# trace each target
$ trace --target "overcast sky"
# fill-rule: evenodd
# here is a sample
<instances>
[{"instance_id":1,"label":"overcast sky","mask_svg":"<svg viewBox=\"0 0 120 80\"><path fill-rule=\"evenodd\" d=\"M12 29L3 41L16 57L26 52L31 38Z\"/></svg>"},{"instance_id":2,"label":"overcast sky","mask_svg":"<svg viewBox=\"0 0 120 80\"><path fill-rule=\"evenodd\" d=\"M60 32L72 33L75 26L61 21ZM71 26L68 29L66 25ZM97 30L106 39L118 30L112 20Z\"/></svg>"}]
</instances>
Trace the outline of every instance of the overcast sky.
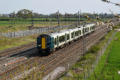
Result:
<instances>
[{"instance_id":1,"label":"overcast sky","mask_svg":"<svg viewBox=\"0 0 120 80\"><path fill-rule=\"evenodd\" d=\"M105 3L100 0L0 0L0 13L10 13L14 11L17 11L21 9L29 9L34 11L35 12L46 14L53 13L59 10L62 13L66 13L64 12L71 13L75 13L79 10L81 10L83 12L87 12L94 13L92 12L101 13L110 13L109 10L110 9L116 13L119 13L120 8L115 6L114 5ZM112 0L110 1L116 2L120 2L120 0Z\"/></svg>"}]
</instances>

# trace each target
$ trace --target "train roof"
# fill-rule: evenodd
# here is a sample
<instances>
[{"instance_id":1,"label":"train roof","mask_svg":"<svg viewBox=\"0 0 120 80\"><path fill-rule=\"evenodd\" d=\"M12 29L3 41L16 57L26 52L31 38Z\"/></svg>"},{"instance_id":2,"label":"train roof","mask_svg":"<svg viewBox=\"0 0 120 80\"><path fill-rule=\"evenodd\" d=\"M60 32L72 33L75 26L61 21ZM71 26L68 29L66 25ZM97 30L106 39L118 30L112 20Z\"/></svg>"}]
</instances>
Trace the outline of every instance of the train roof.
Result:
<instances>
[{"instance_id":1,"label":"train roof","mask_svg":"<svg viewBox=\"0 0 120 80\"><path fill-rule=\"evenodd\" d=\"M52 37L56 37L61 35L65 35L63 34L67 33L79 30L83 29L83 25L80 25L80 26L73 29L63 30L61 31L48 34L46 34ZM86 24L85 27L88 27L96 25L93 23L91 24Z\"/></svg>"},{"instance_id":2,"label":"train roof","mask_svg":"<svg viewBox=\"0 0 120 80\"><path fill-rule=\"evenodd\" d=\"M67 33L75 31L82 29L82 27L78 27L73 29L64 30L57 32L49 34L50 36L54 37L58 36L63 35L66 33Z\"/></svg>"},{"instance_id":3,"label":"train roof","mask_svg":"<svg viewBox=\"0 0 120 80\"><path fill-rule=\"evenodd\" d=\"M65 33L69 33L69 30L63 30L61 31L49 34L50 36L55 37L60 35L64 35Z\"/></svg>"}]
</instances>

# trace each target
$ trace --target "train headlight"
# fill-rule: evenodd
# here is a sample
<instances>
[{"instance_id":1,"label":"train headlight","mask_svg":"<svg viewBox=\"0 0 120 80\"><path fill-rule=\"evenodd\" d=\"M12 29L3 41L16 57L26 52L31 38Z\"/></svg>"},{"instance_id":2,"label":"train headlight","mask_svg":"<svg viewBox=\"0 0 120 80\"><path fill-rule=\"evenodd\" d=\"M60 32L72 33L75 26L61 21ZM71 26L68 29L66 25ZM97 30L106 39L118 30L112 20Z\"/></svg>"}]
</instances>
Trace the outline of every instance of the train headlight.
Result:
<instances>
[{"instance_id":1,"label":"train headlight","mask_svg":"<svg viewBox=\"0 0 120 80\"><path fill-rule=\"evenodd\" d=\"M41 47L41 45L37 45L40 47Z\"/></svg>"}]
</instances>

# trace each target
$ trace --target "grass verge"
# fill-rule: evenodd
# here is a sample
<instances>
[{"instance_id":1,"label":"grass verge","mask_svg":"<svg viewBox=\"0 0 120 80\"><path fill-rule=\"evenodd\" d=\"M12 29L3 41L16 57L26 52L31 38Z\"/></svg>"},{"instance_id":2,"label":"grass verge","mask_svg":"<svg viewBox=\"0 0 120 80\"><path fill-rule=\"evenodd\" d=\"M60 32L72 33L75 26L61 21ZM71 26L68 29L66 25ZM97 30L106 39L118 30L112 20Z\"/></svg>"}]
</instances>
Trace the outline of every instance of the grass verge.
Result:
<instances>
[{"instance_id":1,"label":"grass verge","mask_svg":"<svg viewBox=\"0 0 120 80\"><path fill-rule=\"evenodd\" d=\"M98 52L104 45L108 40L109 38L113 33L113 31L110 32L104 37L99 41L101 42L97 42L99 43L91 47L87 53L74 65L73 66L70 70L59 79L57 80L84 80L86 76L85 77L86 72L88 72L92 67L92 65L95 61L98 55L97 52L98 54ZM90 73L86 74L89 75L89 74Z\"/></svg>"},{"instance_id":2,"label":"grass verge","mask_svg":"<svg viewBox=\"0 0 120 80\"><path fill-rule=\"evenodd\" d=\"M104 54L101 58L101 60L100 60L98 65L97 65L95 69L94 74L92 74L90 78L87 80L120 80L120 74L117 73L120 71L120 63L119 65L120 61L120 53L119 55L120 49L120 32L116 32L118 33L115 35L115 37L107 49Z\"/></svg>"},{"instance_id":3,"label":"grass verge","mask_svg":"<svg viewBox=\"0 0 120 80\"><path fill-rule=\"evenodd\" d=\"M22 45L27 44L31 42L35 42L36 40L36 36L38 35L33 35L24 37L16 38L12 38L0 37L0 50L4 50L9 48L16 47Z\"/></svg>"}]
</instances>

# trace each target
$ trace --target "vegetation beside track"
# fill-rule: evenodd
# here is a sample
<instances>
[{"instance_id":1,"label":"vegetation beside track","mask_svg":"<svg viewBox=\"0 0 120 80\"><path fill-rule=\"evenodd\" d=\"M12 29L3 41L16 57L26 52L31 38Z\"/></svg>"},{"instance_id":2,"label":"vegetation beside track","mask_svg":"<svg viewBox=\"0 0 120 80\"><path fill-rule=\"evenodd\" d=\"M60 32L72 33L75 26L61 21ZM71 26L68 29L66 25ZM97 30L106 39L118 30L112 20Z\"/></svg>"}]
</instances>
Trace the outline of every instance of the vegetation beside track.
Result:
<instances>
[{"instance_id":1,"label":"vegetation beside track","mask_svg":"<svg viewBox=\"0 0 120 80\"><path fill-rule=\"evenodd\" d=\"M111 35L112 35L113 31L112 31L108 33L105 37L100 40L100 42L97 42L99 43L90 48L88 52L74 65L71 69L60 78L60 80L62 79L63 80L83 80L85 77L86 72L90 69L91 69L92 65L95 61L98 54L97 55L98 52L104 45L108 40Z\"/></svg>"},{"instance_id":2,"label":"vegetation beside track","mask_svg":"<svg viewBox=\"0 0 120 80\"><path fill-rule=\"evenodd\" d=\"M115 26L114 25L113 29L118 29L120 26L120 24L119 24Z\"/></svg>"},{"instance_id":3,"label":"vegetation beside track","mask_svg":"<svg viewBox=\"0 0 120 80\"><path fill-rule=\"evenodd\" d=\"M30 36L23 37L17 38L12 38L0 37L0 51L3 50L10 48L19 46L27 44L31 42L35 42L36 40L36 36L38 35L32 35Z\"/></svg>"},{"instance_id":4,"label":"vegetation beside track","mask_svg":"<svg viewBox=\"0 0 120 80\"><path fill-rule=\"evenodd\" d=\"M36 71L33 74L29 75L28 77L22 80L30 80L31 79L31 80L36 80L36 79L39 80L40 78L37 78L40 77L40 72L39 75L37 73L40 71L37 72ZM98 48L96 47L96 49L89 52L95 52ZM34 74L34 75L33 74ZM38 76L37 75L38 75ZM37 77L36 77L37 76Z\"/></svg>"},{"instance_id":5,"label":"vegetation beside track","mask_svg":"<svg viewBox=\"0 0 120 80\"><path fill-rule=\"evenodd\" d=\"M95 74L92 74L90 78L87 80L120 80L120 74L118 73L120 70L120 63L119 65L120 59L120 53L119 55L120 49L120 32L117 32L116 36L115 37L107 49L104 54L101 58L101 60L100 60L98 65L96 66L95 71L96 76L93 75Z\"/></svg>"},{"instance_id":6,"label":"vegetation beside track","mask_svg":"<svg viewBox=\"0 0 120 80\"><path fill-rule=\"evenodd\" d=\"M84 71L83 70L82 72L83 68L86 69L90 68L88 67L92 65L96 58L97 54L96 54L99 50L104 44L105 43L106 43L111 35L112 35L113 31L110 32L110 33L105 36L105 37L101 39L101 43L100 41L99 44L96 45L91 48L82 59L81 59L70 69L68 73L62 76L63 77L59 79L66 80L78 80L83 79L84 75ZM19 79L22 80L41 80L42 73L39 72L41 71L35 72L37 71L33 71L32 73L23 79ZM87 64L85 63L88 62ZM69 78L68 76L69 74ZM43 68L44 70L44 67Z\"/></svg>"}]
</instances>

